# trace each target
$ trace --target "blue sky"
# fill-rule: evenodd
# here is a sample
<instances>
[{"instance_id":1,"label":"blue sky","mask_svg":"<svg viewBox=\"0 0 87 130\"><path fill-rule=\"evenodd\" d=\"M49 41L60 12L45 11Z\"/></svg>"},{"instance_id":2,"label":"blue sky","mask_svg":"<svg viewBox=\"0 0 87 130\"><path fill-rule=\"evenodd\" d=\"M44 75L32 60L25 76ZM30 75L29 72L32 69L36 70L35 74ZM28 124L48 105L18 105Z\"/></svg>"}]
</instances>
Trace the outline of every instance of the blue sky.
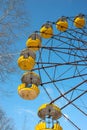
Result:
<instances>
[{"instance_id":1,"label":"blue sky","mask_svg":"<svg viewBox=\"0 0 87 130\"><path fill-rule=\"evenodd\" d=\"M4 83L1 83L1 86L3 86L11 91L11 95L4 96L3 94L4 92L1 94L0 103L2 107L9 117L13 118L17 130L34 130L35 125L38 123L39 119L37 115L37 111L40 105L41 105L44 103L50 102L49 98L48 97L42 87L40 85L40 93L38 97L34 100L30 101L28 101L21 99L17 93L17 87L21 82L20 80L23 73L24 72L19 69L19 74L9 75L9 79ZM18 45L19 51L24 48L25 48L25 43L27 39L28 35L29 35L33 32L40 29L41 25L45 23L47 21L56 21L59 17L64 16L69 16L67 17L75 16L80 13L87 14L87 0L63 0L26 0L25 3L24 9L25 9L30 13L28 13L30 21L29 20L28 34L19 41ZM87 128L87 120L85 116L84 116L77 110L72 106L68 106L67 108L63 109L63 114L64 114L76 123L77 121L77 125L81 127L82 129L80 130L86 130ZM60 123L63 128L63 130L69 129L70 130L76 130L66 119L62 117L60 120ZM57 97L58 92L57 94L56 90L54 90L53 91L51 83L47 86L47 89L52 97L52 98ZM57 85L60 87L62 87L61 90L63 93L66 89L67 90L65 86L66 84L69 89L70 85L70 84L66 82L59 82ZM62 99L54 103L61 107L66 101L63 99ZM72 83L72 86L79 83L78 82L81 80L76 81L73 83L71 82L75 80L73 80L69 82ZM82 100L86 99L86 95L84 95ZM18 55L17 55L16 59L20 56ZM44 81L45 80L45 76L43 76ZM84 85L83 86L84 89L86 84ZM78 103L79 104L80 104L79 100ZM43 41L46 42L46 41L47 40ZM21 47L20 45L21 43Z\"/></svg>"}]
</instances>

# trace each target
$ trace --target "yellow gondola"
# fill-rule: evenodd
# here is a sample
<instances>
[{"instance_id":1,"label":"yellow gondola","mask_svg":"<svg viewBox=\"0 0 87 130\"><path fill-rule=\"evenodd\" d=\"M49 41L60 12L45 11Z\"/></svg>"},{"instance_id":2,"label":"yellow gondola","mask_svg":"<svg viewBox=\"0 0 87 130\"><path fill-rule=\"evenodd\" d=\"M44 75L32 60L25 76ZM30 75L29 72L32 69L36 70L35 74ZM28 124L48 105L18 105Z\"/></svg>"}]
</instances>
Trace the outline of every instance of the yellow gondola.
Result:
<instances>
[{"instance_id":1,"label":"yellow gondola","mask_svg":"<svg viewBox=\"0 0 87 130\"><path fill-rule=\"evenodd\" d=\"M52 127L53 128L47 128L46 126L46 122L44 121L42 121L35 126L35 130L62 130L62 128L58 123L54 123Z\"/></svg>"},{"instance_id":2,"label":"yellow gondola","mask_svg":"<svg viewBox=\"0 0 87 130\"><path fill-rule=\"evenodd\" d=\"M27 48L28 49L23 50L21 53L19 58L18 59L18 66L23 70L32 70L35 64L35 60L36 56L35 52Z\"/></svg>"},{"instance_id":3,"label":"yellow gondola","mask_svg":"<svg viewBox=\"0 0 87 130\"><path fill-rule=\"evenodd\" d=\"M32 50L36 51L40 49L41 45L41 36L39 34L35 33L34 33L30 35L26 43L26 46Z\"/></svg>"},{"instance_id":4,"label":"yellow gondola","mask_svg":"<svg viewBox=\"0 0 87 130\"><path fill-rule=\"evenodd\" d=\"M54 123L53 128L53 130L62 130L62 128L58 123Z\"/></svg>"},{"instance_id":5,"label":"yellow gondola","mask_svg":"<svg viewBox=\"0 0 87 130\"><path fill-rule=\"evenodd\" d=\"M38 76L35 72L29 71L30 72L26 72L25 75L24 73L21 79L22 83L30 84L34 84L38 86L39 84L40 86L41 81L39 75Z\"/></svg>"},{"instance_id":6,"label":"yellow gondola","mask_svg":"<svg viewBox=\"0 0 87 130\"><path fill-rule=\"evenodd\" d=\"M53 34L53 29L51 24L49 23L45 23L47 24L43 24L40 30L40 33L41 37L46 38L51 38Z\"/></svg>"},{"instance_id":7,"label":"yellow gondola","mask_svg":"<svg viewBox=\"0 0 87 130\"><path fill-rule=\"evenodd\" d=\"M38 86L34 85L36 84L29 85L31 86L26 86L26 83L23 83L19 85L18 88L18 93L23 99L27 100L31 100L35 99L38 95L40 91L39 90Z\"/></svg>"},{"instance_id":8,"label":"yellow gondola","mask_svg":"<svg viewBox=\"0 0 87 130\"><path fill-rule=\"evenodd\" d=\"M38 116L43 119L45 119L46 115L48 115L52 117L52 118L56 120L57 119L61 117L62 115L61 111L59 107L53 104L44 104L39 108L38 112Z\"/></svg>"},{"instance_id":9,"label":"yellow gondola","mask_svg":"<svg viewBox=\"0 0 87 130\"><path fill-rule=\"evenodd\" d=\"M56 23L56 27L59 31L63 32L67 30L68 28L68 23L66 17L62 17L59 19L58 20Z\"/></svg>"},{"instance_id":10,"label":"yellow gondola","mask_svg":"<svg viewBox=\"0 0 87 130\"><path fill-rule=\"evenodd\" d=\"M84 15L80 14L79 15L75 17L74 21L74 25L78 28L83 28L85 25L85 20Z\"/></svg>"},{"instance_id":11,"label":"yellow gondola","mask_svg":"<svg viewBox=\"0 0 87 130\"><path fill-rule=\"evenodd\" d=\"M46 128L46 122L40 121L42 122L38 123L35 127L35 130L45 130Z\"/></svg>"}]
</instances>

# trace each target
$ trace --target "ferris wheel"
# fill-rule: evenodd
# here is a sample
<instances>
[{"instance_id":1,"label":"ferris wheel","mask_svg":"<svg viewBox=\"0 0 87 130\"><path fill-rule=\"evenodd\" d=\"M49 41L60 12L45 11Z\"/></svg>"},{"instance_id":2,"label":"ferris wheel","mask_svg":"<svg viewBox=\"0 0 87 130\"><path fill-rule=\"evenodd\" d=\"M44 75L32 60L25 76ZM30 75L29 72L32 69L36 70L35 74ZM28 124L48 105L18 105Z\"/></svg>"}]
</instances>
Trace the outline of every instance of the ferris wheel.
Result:
<instances>
[{"instance_id":1,"label":"ferris wheel","mask_svg":"<svg viewBox=\"0 0 87 130\"><path fill-rule=\"evenodd\" d=\"M75 122L74 122L65 115L62 111L68 107L71 106L73 107L80 113L85 117L87 116L87 106L84 100L85 99L86 101L87 95L87 16L82 14L80 14L74 17L67 17L63 16L59 18L55 21L48 21L42 25L40 29L31 34L26 42L26 49L22 50L17 62L19 67L26 72L22 75L21 80L22 83L18 86L18 93L23 99L28 100L32 100L36 98L40 92L40 90L39 86L41 86L45 92L49 99L48 103L42 105L38 110L38 115L41 119L39 123L36 125L35 130L61 130L63 129L61 125L59 124L59 120L62 116L68 120L75 129L79 130L83 130L84 129L77 125L79 123ZM49 91L48 86L52 89L55 94L55 95L52 96ZM59 108L58 103L63 99L62 103Z\"/></svg>"}]
</instances>

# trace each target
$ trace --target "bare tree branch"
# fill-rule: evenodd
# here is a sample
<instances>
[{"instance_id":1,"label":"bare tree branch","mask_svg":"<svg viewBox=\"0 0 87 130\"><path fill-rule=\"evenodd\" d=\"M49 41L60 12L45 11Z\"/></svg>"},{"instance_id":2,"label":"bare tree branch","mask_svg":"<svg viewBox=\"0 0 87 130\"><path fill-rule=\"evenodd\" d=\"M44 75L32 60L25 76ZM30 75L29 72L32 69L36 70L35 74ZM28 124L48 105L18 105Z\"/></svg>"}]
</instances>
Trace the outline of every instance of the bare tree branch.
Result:
<instances>
[{"instance_id":1,"label":"bare tree branch","mask_svg":"<svg viewBox=\"0 0 87 130\"><path fill-rule=\"evenodd\" d=\"M8 118L1 108L0 109L0 130L15 130L15 128L11 119Z\"/></svg>"},{"instance_id":2,"label":"bare tree branch","mask_svg":"<svg viewBox=\"0 0 87 130\"><path fill-rule=\"evenodd\" d=\"M0 0L0 81L1 81L5 80L6 76L7 75L12 72L16 72L17 66L16 68L16 63L15 56L13 55L8 55L9 53L13 53L15 49L14 43L18 40L18 38L22 37L22 33L23 35L25 31L26 30L28 25L29 25L28 22L29 21L27 15L26 17L27 13L25 12L24 3L26 1L22 0ZM2 6L3 5L5 6Z\"/></svg>"}]
</instances>

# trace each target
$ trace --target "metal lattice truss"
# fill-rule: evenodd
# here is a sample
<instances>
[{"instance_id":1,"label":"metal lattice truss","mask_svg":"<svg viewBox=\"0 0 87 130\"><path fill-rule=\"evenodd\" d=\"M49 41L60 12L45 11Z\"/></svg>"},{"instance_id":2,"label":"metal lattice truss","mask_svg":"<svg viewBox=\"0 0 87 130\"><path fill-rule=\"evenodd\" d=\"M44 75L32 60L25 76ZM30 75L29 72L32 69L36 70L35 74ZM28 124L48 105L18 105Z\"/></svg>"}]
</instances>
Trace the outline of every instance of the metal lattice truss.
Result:
<instances>
[{"instance_id":1,"label":"metal lattice truss","mask_svg":"<svg viewBox=\"0 0 87 130\"><path fill-rule=\"evenodd\" d=\"M60 105L61 110L63 110L67 108L68 106L72 106L76 109L86 117L87 115L87 105L86 105L84 100L83 99L84 96L86 100L87 94L87 24L82 28L76 28L73 24L73 17L67 17L68 23L68 28L66 31L62 32L59 31L55 29L55 24L54 20L53 22L50 21L48 22L52 24L54 31L53 36L49 39L42 39L42 45L40 49L37 53L36 65L33 71L37 71L39 74L41 78L41 85L48 96L50 103L56 103L59 101L64 100L64 103ZM76 129L80 130L82 128L79 128L76 122L74 122L62 113L63 117L67 119L75 128ZM47 88L50 86L55 94L55 96L52 96L49 92ZM87 23L87 16L85 16L86 21ZM38 33L40 32L38 31L37 31ZM83 108L84 106L84 110Z\"/></svg>"}]
</instances>

